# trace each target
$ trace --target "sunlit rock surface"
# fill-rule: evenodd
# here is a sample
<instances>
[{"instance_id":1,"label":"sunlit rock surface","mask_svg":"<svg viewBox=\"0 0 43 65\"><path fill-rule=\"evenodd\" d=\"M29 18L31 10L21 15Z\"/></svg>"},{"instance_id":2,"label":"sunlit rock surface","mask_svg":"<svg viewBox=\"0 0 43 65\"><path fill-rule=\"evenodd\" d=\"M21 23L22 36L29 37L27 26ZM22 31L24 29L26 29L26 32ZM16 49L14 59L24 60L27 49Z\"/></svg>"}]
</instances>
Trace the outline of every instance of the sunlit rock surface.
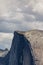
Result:
<instances>
[{"instance_id":1,"label":"sunlit rock surface","mask_svg":"<svg viewBox=\"0 0 43 65\"><path fill-rule=\"evenodd\" d=\"M32 49L34 50L32 51L34 56L35 62L36 65L43 65L43 31L41 30L29 30L31 31L21 32L18 31L19 33L24 34L28 41L29 40L30 41Z\"/></svg>"}]
</instances>

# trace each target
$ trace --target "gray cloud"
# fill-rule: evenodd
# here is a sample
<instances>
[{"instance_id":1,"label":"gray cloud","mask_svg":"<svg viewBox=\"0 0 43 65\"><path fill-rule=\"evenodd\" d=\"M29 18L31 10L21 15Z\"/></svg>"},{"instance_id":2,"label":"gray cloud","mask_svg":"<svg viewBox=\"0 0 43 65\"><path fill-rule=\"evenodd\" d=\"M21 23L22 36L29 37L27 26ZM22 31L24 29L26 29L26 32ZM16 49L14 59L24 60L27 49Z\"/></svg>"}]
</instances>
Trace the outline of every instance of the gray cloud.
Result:
<instances>
[{"instance_id":1,"label":"gray cloud","mask_svg":"<svg viewBox=\"0 0 43 65\"><path fill-rule=\"evenodd\" d=\"M43 24L43 7L42 6L43 5L43 1L42 0L22 0L20 1L20 0L8 0L6 1L6 0L3 0L2 1L0 0L0 32L14 32L14 30L29 30L29 29L34 29L34 28L37 29L37 25L38 25L38 29L41 29L41 27L43 27L42 24ZM35 27L34 23L37 24ZM38 25L39 23L40 25ZM2 2L3 1L3 2ZM41 23L41 24L40 23ZM34 26L34 27L33 26ZM43 29L43 28L42 29Z\"/></svg>"}]
</instances>

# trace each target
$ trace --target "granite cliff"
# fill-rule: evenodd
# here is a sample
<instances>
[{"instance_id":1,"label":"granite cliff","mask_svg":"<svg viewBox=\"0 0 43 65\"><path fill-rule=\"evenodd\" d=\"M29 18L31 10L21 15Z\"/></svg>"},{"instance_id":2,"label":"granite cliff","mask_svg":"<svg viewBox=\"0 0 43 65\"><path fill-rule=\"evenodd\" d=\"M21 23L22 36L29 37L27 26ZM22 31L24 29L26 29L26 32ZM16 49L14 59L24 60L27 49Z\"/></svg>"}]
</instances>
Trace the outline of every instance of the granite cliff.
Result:
<instances>
[{"instance_id":1,"label":"granite cliff","mask_svg":"<svg viewBox=\"0 0 43 65\"><path fill-rule=\"evenodd\" d=\"M32 49L33 54L34 56L35 64L38 65L43 65L43 31L41 30L31 30L29 31L23 31L25 32L21 31L22 32L18 31L18 32L22 34L26 37L28 41L30 41Z\"/></svg>"},{"instance_id":2,"label":"granite cliff","mask_svg":"<svg viewBox=\"0 0 43 65\"><path fill-rule=\"evenodd\" d=\"M9 52L8 51L7 55L4 56L6 57L0 57L0 65L34 65L34 59L33 52L31 52L32 48L31 49L31 44L30 43L24 35L18 32L14 32L14 36L12 42L11 48Z\"/></svg>"},{"instance_id":3,"label":"granite cliff","mask_svg":"<svg viewBox=\"0 0 43 65\"><path fill-rule=\"evenodd\" d=\"M14 60L16 59L14 57L16 57L14 53L15 52L15 46L17 47L18 45L15 45L15 42L16 44L19 42L21 43L20 40L22 40L22 42L24 42L24 40L21 39L21 37L20 37L22 34L26 38L26 40L28 40L28 44L30 44L28 45L29 47L28 48L29 48L28 51L29 51L30 48L31 53L32 53L33 59L32 61L34 60L35 63L35 65L43 65L43 31L40 30L30 30L30 31L24 31L24 32L23 31L17 31L18 34L14 34L13 40L12 40L12 45L11 45L11 48L10 50L4 58L3 57L0 57L0 65L13 65L14 64ZM28 57L28 53L26 52ZM25 58L25 54L24 54L24 58ZM28 65L25 63L25 65ZM19 34L20 36L17 35ZM11 59L14 59L14 60ZM13 61L11 62L11 61ZM13 64L12 63L13 62ZM27 43L27 42L26 42ZM25 53L25 52L24 52ZM29 59L28 59L29 60ZM21 61L22 62L22 61ZM31 65L32 65L32 64Z\"/></svg>"}]
</instances>

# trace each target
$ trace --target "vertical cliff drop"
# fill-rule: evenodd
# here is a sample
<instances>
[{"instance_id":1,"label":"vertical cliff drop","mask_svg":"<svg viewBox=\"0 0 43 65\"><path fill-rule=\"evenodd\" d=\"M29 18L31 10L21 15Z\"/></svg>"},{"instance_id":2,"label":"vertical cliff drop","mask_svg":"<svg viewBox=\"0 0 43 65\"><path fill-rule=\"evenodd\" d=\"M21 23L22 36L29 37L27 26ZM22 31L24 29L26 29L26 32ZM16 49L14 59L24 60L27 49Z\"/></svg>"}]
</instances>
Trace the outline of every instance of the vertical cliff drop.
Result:
<instances>
[{"instance_id":1,"label":"vertical cliff drop","mask_svg":"<svg viewBox=\"0 0 43 65\"><path fill-rule=\"evenodd\" d=\"M31 51L30 47L31 48L30 42L23 36L25 35L20 34L16 32L15 31L14 35L11 48L10 51L9 64L10 65L34 65L34 62L33 57Z\"/></svg>"}]
</instances>

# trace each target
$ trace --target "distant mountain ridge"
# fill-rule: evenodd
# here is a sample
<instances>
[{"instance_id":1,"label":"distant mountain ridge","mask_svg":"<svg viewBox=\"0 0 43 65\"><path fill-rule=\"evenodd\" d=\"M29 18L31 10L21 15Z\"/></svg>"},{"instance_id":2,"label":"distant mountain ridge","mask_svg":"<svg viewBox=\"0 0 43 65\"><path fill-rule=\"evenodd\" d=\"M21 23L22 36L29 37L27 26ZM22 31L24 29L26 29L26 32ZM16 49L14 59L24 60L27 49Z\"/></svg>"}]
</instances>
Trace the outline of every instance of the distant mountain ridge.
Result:
<instances>
[{"instance_id":1,"label":"distant mountain ridge","mask_svg":"<svg viewBox=\"0 0 43 65\"><path fill-rule=\"evenodd\" d=\"M7 47L6 49L2 50L4 49L0 49L0 57L4 57L8 52L8 51Z\"/></svg>"},{"instance_id":2,"label":"distant mountain ridge","mask_svg":"<svg viewBox=\"0 0 43 65\"><path fill-rule=\"evenodd\" d=\"M0 49L0 51L7 51L9 50L6 48L3 50L4 49Z\"/></svg>"}]
</instances>

